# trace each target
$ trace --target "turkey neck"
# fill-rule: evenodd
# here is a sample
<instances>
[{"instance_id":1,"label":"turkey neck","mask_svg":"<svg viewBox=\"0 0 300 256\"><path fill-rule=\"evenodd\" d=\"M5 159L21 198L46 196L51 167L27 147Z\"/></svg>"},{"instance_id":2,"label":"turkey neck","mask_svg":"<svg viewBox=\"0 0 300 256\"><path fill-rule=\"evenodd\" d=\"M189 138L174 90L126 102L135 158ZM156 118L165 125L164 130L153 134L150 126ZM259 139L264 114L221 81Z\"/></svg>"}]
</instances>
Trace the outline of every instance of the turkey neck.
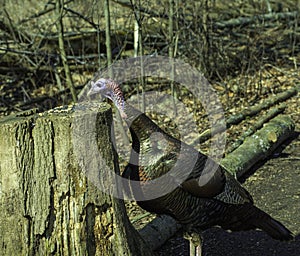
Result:
<instances>
[{"instance_id":1,"label":"turkey neck","mask_svg":"<svg viewBox=\"0 0 300 256\"><path fill-rule=\"evenodd\" d=\"M143 172L147 173L148 167L144 166L147 161L147 166L153 164L166 154L166 152L159 149L161 145L156 145L157 139L155 134L160 133L164 138L167 137L167 134L153 122L150 118L140 111L130 105L125 104L122 110L125 117L124 119L128 127L129 127L132 139L132 148L130 158L130 163L137 166L142 166ZM155 172L152 172L153 175L156 175ZM146 175L150 175L149 173Z\"/></svg>"},{"instance_id":2,"label":"turkey neck","mask_svg":"<svg viewBox=\"0 0 300 256\"><path fill-rule=\"evenodd\" d=\"M128 173L124 174L130 179L135 180L141 180L140 176L150 178L147 167L143 166L143 161L140 159L148 159L149 161L145 160L150 164L152 160L154 164L156 160L155 156L160 157L162 156L159 154L155 155L155 149L151 148L150 138L151 134L159 132L165 135L165 133L148 117L143 113L125 102L122 107L123 114L121 114L128 127L129 127L132 139L132 149L130 154L129 169ZM147 158L150 157L150 159Z\"/></svg>"},{"instance_id":3,"label":"turkey neck","mask_svg":"<svg viewBox=\"0 0 300 256\"><path fill-rule=\"evenodd\" d=\"M123 118L130 129L133 141L138 141L143 144L143 141L148 140L152 133L157 132L164 133L150 118L143 113L132 106L126 103L125 103L122 110L125 114L127 116ZM139 151L137 148L133 148L138 152Z\"/></svg>"}]
</instances>

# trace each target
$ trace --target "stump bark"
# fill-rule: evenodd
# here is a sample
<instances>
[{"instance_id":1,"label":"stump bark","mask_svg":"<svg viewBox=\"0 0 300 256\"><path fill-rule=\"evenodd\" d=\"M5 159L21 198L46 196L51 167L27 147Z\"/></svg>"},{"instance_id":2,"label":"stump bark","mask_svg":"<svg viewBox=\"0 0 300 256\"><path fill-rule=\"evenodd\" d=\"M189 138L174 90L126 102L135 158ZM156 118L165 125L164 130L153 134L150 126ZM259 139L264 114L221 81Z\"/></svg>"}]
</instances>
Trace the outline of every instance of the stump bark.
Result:
<instances>
[{"instance_id":1,"label":"stump bark","mask_svg":"<svg viewBox=\"0 0 300 256\"><path fill-rule=\"evenodd\" d=\"M38 114L31 111L0 119L0 250L2 255L150 255L150 250L130 223L127 217L123 201L112 196L115 185L114 174L119 172L117 156L112 145L111 128L112 121L111 110L107 105L100 104L92 107L84 105L58 108L48 112ZM95 139L98 153L90 152L89 143L83 144L77 139L86 137ZM105 193L100 189L104 184L112 193ZM91 131L91 120L96 122ZM88 151L83 154L77 154L84 150ZM91 158L100 155L100 159ZM89 159L83 158L90 155ZM91 173L87 173L92 167Z\"/></svg>"}]
</instances>

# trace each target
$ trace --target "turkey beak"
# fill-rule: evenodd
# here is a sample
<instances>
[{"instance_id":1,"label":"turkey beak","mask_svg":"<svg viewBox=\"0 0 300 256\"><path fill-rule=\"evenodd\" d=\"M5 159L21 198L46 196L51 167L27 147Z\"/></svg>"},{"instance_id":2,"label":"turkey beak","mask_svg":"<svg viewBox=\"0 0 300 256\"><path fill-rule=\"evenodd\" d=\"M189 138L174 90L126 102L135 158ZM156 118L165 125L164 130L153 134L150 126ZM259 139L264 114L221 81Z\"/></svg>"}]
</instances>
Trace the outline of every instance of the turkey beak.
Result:
<instances>
[{"instance_id":1,"label":"turkey beak","mask_svg":"<svg viewBox=\"0 0 300 256\"><path fill-rule=\"evenodd\" d=\"M87 94L87 95L89 98L92 94L91 90L89 90Z\"/></svg>"},{"instance_id":2,"label":"turkey beak","mask_svg":"<svg viewBox=\"0 0 300 256\"><path fill-rule=\"evenodd\" d=\"M93 85L88 92L87 95L89 97L92 95L98 93L94 90Z\"/></svg>"}]
</instances>

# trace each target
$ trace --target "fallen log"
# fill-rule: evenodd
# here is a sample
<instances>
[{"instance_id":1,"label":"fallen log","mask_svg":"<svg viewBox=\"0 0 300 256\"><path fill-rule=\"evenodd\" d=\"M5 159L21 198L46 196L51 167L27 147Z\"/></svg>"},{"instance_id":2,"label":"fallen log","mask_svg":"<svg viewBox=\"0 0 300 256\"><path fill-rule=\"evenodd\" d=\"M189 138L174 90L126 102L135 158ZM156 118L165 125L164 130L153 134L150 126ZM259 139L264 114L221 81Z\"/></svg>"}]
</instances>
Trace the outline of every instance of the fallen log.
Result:
<instances>
[{"instance_id":1,"label":"fallen log","mask_svg":"<svg viewBox=\"0 0 300 256\"><path fill-rule=\"evenodd\" d=\"M258 131L251 136L246 138L241 146L229 154L225 158L221 160L221 165L225 167L229 171L239 177L243 176L252 166L270 156L278 146L292 135L295 128L295 125L293 121L289 116L285 115L279 115L265 124L263 128Z\"/></svg>"},{"instance_id":2,"label":"fallen log","mask_svg":"<svg viewBox=\"0 0 300 256\"><path fill-rule=\"evenodd\" d=\"M286 105L287 104L283 103L277 107L270 109L267 114L263 116L252 126L237 139L231 147L231 148L228 149L227 152L230 153L239 147L247 137L251 136L253 133L262 128L264 124L281 113L286 109Z\"/></svg>"},{"instance_id":3,"label":"fallen log","mask_svg":"<svg viewBox=\"0 0 300 256\"><path fill-rule=\"evenodd\" d=\"M289 89L274 96L270 97L265 100L260 104L255 105L248 108L243 109L240 113L230 116L226 121L226 127L227 129L231 127L232 125L240 123L240 122L248 117L254 116L264 109L267 109L274 105L287 99L297 94L297 89L293 87ZM201 133L199 137L191 144L195 146L199 143L201 143L211 138L211 134L216 134L224 131L225 128L222 124L221 126L217 126L212 128L213 129L208 129Z\"/></svg>"},{"instance_id":4,"label":"fallen log","mask_svg":"<svg viewBox=\"0 0 300 256\"><path fill-rule=\"evenodd\" d=\"M284 115L280 115L268 122L265 126L250 137L246 139L241 146L221 160L221 164L238 178L240 178L256 163L265 159L284 141L292 135L295 128L295 125L293 121L289 116ZM154 219L143 228L139 232L145 241L147 241L152 250L156 250L162 245L180 229L180 225L178 225L174 219L168 216L163 215Z\"/></svg>"}]
</instances>

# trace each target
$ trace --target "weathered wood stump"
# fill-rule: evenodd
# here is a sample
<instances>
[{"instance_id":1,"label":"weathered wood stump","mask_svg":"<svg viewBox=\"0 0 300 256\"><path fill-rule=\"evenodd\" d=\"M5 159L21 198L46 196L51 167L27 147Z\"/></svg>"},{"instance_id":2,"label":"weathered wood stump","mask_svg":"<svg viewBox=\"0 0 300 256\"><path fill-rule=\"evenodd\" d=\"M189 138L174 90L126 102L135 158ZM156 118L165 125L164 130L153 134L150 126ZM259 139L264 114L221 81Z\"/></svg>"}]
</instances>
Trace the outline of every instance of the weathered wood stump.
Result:
<instances>
[{"instance_id":1,"label":"weathered wood stump","mask_svg":"<svg viewBox=\"0 0 300 256\"><path fill-rule=\"evenodd\" d=\"M1 255L151 255L144 242L128 220L123 201L113 197L115 173L119 172L117 158L111 142L111 128L112 118L110 108L102 103L92 107L83 105L71 107L61 107L48 112L38 114L33 111L26 112L0 119L0 247ZM75 138L86 138L93 138L96 142L98 152L89 152L89 144L81 145L81 140ZM111 194L103 192L98 188L105 185L112 190ZM90 130L90 117L94 118L95 123ZM79 150L88 150L83 154L78 156ZM103 156L98 159L93 159L97 154ZM91 173L87 174L89 166L93 169ZM90 159L83 158L90 154Z\"/></svg>"}]
</instances>

